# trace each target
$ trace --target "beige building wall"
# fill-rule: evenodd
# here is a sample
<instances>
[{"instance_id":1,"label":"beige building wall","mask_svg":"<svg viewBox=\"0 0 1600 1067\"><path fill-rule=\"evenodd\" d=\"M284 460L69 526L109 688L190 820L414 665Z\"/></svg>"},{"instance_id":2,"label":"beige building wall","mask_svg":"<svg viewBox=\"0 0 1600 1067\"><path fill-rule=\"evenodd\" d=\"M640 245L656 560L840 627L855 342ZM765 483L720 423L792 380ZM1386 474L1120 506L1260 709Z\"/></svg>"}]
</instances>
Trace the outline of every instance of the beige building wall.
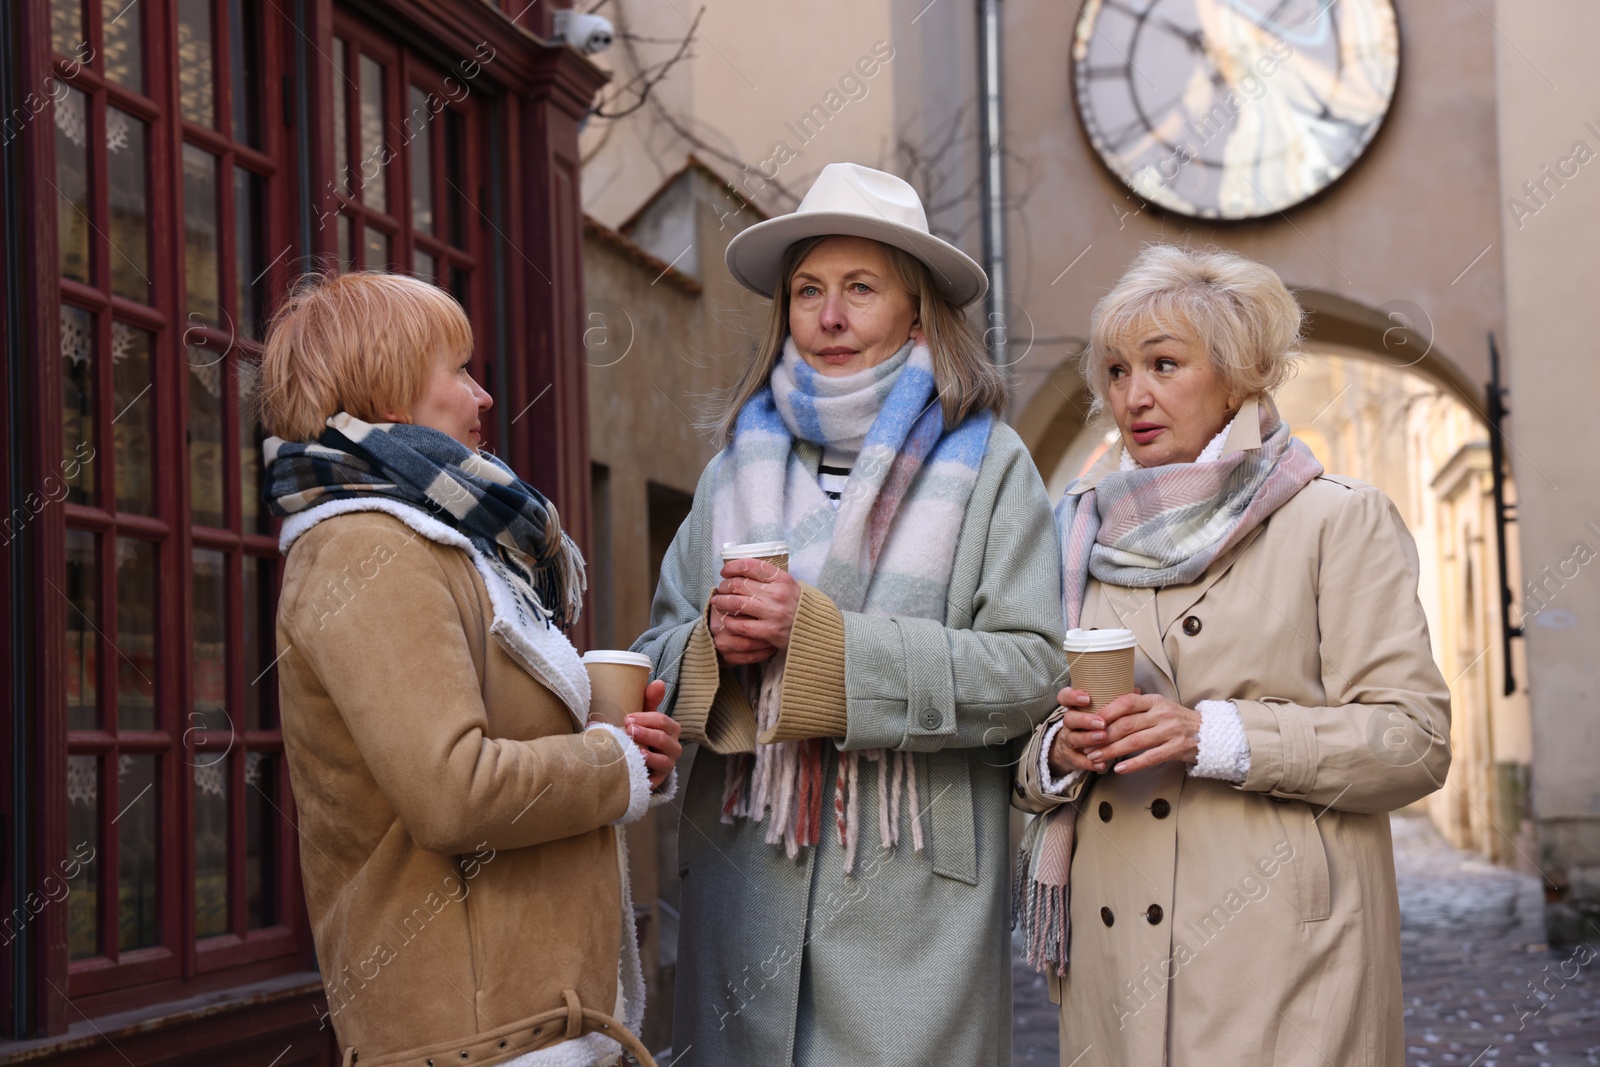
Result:
<instances>
[{"instance_id":1,"label":"beige building wall","mask_svg":"<svg viewBox=\"0 0 1600 1067\"><path fill-rule=\"evenodd\" d=\"M1500 249L1505 271L1510 424L1508 456L1516 473L1523 579L1538 584L1545 607L1527 621L1526 650L1531 681L1534 759L1533 798L1552 938L1596 937L1600 930L1600 658L1600 565L1600 433L1593 311L1600 303L1600 163L1577 164L1581 141L1592 159L1600 150L1600 68L1594 61L1594 44L1600 40L1600 8L1584 3L1538 4L1520 0L1500 0L1495 17L1516 46L1499 48L1495 65L1501 151L1498 166L1507 222ZM1552 181L1544 168L1563 168L1569 176ZM1530 197L1524 183L1540 183L1542 195Z\"/></svg>"},{"instance_id":2,"label":"beige building wall","mask_svg":"<svg viewBox=\"0 0 1600 1067\"><path fill-rule=\"evenodd\" d=\"M704 8L692 46L693 60L682 63L654 89L647 105L620 122L592 117L582 136L584 210L609 226L619 225L695 152L723 171L739 195L768 210L786 210L825 164L845 160L874 165L891 158L898 121L894 88L901 60L886 0L810 0L806 4L708 0L695 5L615 0L603 11L620 29L661 43L641 43L631 49L625 40L595 59L614 74L613 85L626 84L641 66L663 62L690 31L689 18Z\"/></svg>"}]
</instances>

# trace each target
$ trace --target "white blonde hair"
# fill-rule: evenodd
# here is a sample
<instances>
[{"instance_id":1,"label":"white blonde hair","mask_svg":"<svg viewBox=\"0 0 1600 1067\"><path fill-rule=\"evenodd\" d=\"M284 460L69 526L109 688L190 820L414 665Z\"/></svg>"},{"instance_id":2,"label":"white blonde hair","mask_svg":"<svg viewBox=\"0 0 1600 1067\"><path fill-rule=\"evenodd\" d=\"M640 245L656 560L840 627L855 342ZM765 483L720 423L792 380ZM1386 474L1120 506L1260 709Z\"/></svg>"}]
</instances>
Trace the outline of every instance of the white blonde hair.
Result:
<instances>
[{"instance_id":1,"label":"white blonde hair","mask_svg":"<svg viewBox=\"0 0 1600 1067\"><path fill-rule=\"evenodd\" d=\"M1102 410L1109 376L1107 361L1133 334L1152 326L1172 336L1202 345L1231 396L1238 401L1272 393L1288 379L1301 356L1303 310L1274 270L1238 254L1213 248L1197 249L1155 243L1144 248L1113 289L1098 302L1091 315L1089 342L1081 356L1081 371L1093 395L1092 415Z\"/></svg>"}]
</instances>

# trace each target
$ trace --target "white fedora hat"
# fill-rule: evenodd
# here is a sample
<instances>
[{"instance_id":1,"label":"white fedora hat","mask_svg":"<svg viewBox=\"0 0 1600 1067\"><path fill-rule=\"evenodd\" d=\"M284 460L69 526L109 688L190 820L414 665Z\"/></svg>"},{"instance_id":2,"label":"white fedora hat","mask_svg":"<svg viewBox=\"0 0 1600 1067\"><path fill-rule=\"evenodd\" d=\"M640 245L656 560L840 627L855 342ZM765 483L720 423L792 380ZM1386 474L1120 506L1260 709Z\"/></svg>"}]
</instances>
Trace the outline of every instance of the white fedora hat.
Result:
<instances>
[{"instance_id":1,"label":"white fedora hat","mask_svg":"<svg viewBox=\"0 0 1600 1067\"><path fill-rule=\"evenodd\" d=\"M795 242L817 236L844 235L868 238L901 249L925 263L942 294L957 307L965 307L985 295L989 282L981 266L959 249L929 232L924 207L912 186L897 176L851 163L834 163L825 167L794 212L754 225L735 236L726 249L726 263L733 277L750 290L770 298L779 284L783 254Z\"/></svg>"}]
</instances>

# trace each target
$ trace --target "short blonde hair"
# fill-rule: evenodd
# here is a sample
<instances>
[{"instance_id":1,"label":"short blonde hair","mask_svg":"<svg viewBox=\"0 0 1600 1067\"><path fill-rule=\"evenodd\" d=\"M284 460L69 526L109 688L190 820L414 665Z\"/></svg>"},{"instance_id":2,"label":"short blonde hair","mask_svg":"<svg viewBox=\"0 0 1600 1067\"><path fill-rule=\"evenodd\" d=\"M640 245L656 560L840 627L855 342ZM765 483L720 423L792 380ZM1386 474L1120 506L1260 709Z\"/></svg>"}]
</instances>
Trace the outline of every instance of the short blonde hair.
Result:
<instances>
[{"instance_id":1,"label":"short blonde hair","mask_svg":"<svg viewBox=\"0 0 1600 1067\"><path fill-rule=\"evenodd\" d=\"M1288 379L1300 357L1304 312L1275 270L1235 253L1212 248L1196 249L1155 243L1143 249L1113 289L1097 303L1090 318L1090 340L1082 355L1081 370L1094 398L1091 415L1102 409L1108 382L1107 360L1138 330L1152 324L1169 335L1201 344L1230 392L1239 402L1273 392Z\"/></svg>"},{"instance_id":2,"label":"short blonde hair","mask_svg":"<svg viewBox=\"0 0 1600 1067\"><path fill-rule=\"evenodd\" d=\"M258 400L262 421L268 432L289 441L312 441L322 433L327 418L343 410L367 422L386 421L385 412L408 412L423 393L431 356L469 354L473 344L471 326L462 308L450 294L415 277L371 271L346 273L318 272L301 277L274 316L262 356Z\"/></svg>"},{"instance_id":3,"label":"short blonde hair","mask_svg":"<svg viewBox=\"0 0 1600 1067\"><path fill-rule=\"evenodd\" d=\"M989 359L984 344L970 318L943 295L926 264L913 255L893 246L877 242L886 250L896 279L907 292L930 350L935 381L947 431L956 427L971 414L986 410L1002 417L1008 400L1008 386L1002 373ZM738 415L747 402L766 385L789 334L790 290L793 277L812 250L836 235L824 235L796 241L784 253L779 281L774 291L767 321L753 360L735 384L715 428L724 447L732 442Z\"/></svg>"}]
</instances>

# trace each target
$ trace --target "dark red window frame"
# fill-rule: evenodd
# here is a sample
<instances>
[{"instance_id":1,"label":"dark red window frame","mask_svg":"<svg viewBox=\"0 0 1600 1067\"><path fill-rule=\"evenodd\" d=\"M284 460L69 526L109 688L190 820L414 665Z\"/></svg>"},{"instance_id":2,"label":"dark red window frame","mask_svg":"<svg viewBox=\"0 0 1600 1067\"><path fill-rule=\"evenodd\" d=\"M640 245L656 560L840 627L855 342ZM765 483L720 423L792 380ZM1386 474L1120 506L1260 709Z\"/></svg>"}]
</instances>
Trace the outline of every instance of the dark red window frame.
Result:
<instances>
[{"instance_id":1,"label":"dark red window frame","mask_svg":"<svg viewBox=\"0 0 1600 1067\"><path fill-rule=\"evenodd\" d=\"M233 177L237 165L258 176L260 213L251 232L264 271L255 280L257 319L286 283L292 255L267 263L278 248L288 252L292 180L290 135L276 109L285 60L284 23L271 4L258 5L245 35L255 51L256 146L232 137L231 15L251 5L212 0L210 46L216 129L185 119L176 61L179 0L142 0L136 11L143 92L130 89L105 72L103 6L83 3L85 48L51 54L52 77L85 95L91 273L84 283L60 276L54 255L46 264L59 305L92 315L93 500L62 503L46 552L45 589L65 601L63 539L72 530L97 538L92 619L98 721L67 729L63 656L47 655L40 677L41 704L59 721L41 732L40 764L65 763L69 755L99 759L95 820L97 951L70 961L65 915L49 915L40 956L45 1029L55 1033L79 1019L307 967L310 956L300 896L293 808L273 713L276 685L269 671L246 679L243 563L257 560L259 596L274 596L279 565L275 537L266 524L242 520L239 378L259 355L258 337L237 331L239 286ZM105 131L110 106L145 123L144 191L147 243L143 260L149 303L113 292L107 166ZM145 515L118 509L116 421L112 337L114 321L149 332L149 414L152 506ZM119 661L133 662L117 645L117 539L154 546L153 655L133 668L153 684L154 720L140 729L118 729ZM225 429L220 457L225 518L221 526L191 526L189 353L216 351ZM226 667L222 683L234 724L217 731L195 718L194 550L222 552ZM190 315L186 282L184 144L197 146L216 158L214 278L224 314L213 326ZM226 932L197 939L194 775L209 765L226 785ZM155 805L154 943L119 951L121 862L117 821L144 804ZM266 822L262 899L274 905L270 919L251 930L246 897L247 767L264 758L277 765L257 803L279 813ZM85 852L69 841L63 773L42 772L42 868L50 873ZM41 450L63 462L59 330L46 327L43 360ZM148 791L131 797L116 791L119 758L155 757L155 776ZM251 683L259 684L265 717L247 725L240 714ZM69 602L43 614L64 624L78 610ZM53 151L39 162L52 187L57 176Z\"/></svg>"}]
</instances>

